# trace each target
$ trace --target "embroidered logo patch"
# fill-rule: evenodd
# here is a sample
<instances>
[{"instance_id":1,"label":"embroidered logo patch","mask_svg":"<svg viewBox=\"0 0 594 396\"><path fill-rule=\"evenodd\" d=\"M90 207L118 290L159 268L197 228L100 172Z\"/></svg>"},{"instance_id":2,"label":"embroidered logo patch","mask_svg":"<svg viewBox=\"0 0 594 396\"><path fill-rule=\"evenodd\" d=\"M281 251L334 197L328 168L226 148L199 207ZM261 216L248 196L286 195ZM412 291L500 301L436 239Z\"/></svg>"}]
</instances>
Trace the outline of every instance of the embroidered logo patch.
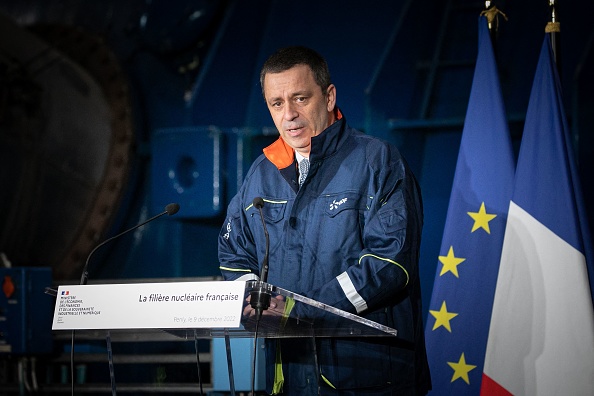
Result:
<instances>
[{"instance_id":1,"label":"embroidered logo patch","mask_svg":"<svg viewBox=\"0 0 594 396\"><path fill-rule=\"evenodd\" d=\"M337 209L338 207L346 202L347 202L347 198L344 198L338 201L334 200L333 201L332 203L331 203L329 208L331 211Z\"/></svg>"},{"instance_id":2,"label":"embroidered logo patch","mask_svg":"<svg viewBox=\"0 0 594 396\"><path fill-rule=\"evenodd\" d=\"M231 228L231 221L228 221L227 225L226 226L226 230L227 232L222 236L227 240L228 240L230 236Z\"/></svg>"}]
</instances>

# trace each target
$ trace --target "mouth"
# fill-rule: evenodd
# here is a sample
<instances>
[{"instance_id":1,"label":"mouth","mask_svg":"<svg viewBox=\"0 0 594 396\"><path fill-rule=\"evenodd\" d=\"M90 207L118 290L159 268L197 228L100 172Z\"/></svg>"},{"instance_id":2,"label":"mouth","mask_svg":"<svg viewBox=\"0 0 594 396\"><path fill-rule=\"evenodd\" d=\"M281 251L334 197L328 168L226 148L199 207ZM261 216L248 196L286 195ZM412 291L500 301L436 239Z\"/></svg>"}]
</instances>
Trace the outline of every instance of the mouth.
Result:
<instances>
[{"instance_id":1,"label":"mouth","mask_svg":"<svg viewBox=\"0 0 594 396\"><path fill-rule=\"evenodd\" d=\"M286 128L285 129L286 133L292 136L295 136L300 135L304 128L303 126L294 126L296 127Z\"/></svg>"}]
</instances>

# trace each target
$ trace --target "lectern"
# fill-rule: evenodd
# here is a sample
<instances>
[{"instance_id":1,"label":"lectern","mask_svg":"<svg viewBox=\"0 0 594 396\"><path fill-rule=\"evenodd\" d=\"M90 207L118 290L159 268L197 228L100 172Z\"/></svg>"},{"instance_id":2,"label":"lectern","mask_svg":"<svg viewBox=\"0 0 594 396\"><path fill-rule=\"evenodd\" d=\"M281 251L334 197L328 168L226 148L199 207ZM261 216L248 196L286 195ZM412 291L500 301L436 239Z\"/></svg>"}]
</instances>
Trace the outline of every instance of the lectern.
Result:
<instances>
[{"instance_id":1,"label":"lectern","mask_svg":"<svg viewBox=\"0 0 594 396\"><path fill-rule=\"evenodd\" d=\"M228 370L230 389L233 394L233 368L229 341L233 338L280 338L359 337L397 337L397 330L344 311L270 284L257 281L238 282L208 281L204 282L177 282L62 286L58 288L53 326L53 330L105 330L108 343L110 339L109 331L119 329L136 329L137 336L141 338L144 330L158 330L188 341L201 339L224 338L227 348ZM285 302L285 311L281 313L264 312L258 321L254 315L242 315L248 303L246 299L255 289L273 299L280 298Z\"/></svg>"}]
</instances>

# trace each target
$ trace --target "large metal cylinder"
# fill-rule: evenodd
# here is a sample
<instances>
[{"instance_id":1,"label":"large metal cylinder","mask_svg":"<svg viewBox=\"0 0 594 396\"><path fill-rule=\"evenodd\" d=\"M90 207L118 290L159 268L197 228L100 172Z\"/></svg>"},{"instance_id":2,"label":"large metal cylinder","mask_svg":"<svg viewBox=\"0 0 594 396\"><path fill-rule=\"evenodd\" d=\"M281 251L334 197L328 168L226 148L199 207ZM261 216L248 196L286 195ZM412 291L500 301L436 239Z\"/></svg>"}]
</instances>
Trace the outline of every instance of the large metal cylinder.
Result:
<instances>
[{"instance_id":1,"label":"large metal cylinder","mask_svg":"<svg viewBox=\"0 0 594 396\"><path fill-rule=\"evenodd\" d=\"M87 255L102 237L113 219L128 180L133 140L132 115L127 83L114 56L100 39L75 29L57 26L46 26L25 30L6 18L0 17L0 177L0 250L14 266L52 266L54 279L64 280L78 277Z\"/></svg>"}]
</instances>

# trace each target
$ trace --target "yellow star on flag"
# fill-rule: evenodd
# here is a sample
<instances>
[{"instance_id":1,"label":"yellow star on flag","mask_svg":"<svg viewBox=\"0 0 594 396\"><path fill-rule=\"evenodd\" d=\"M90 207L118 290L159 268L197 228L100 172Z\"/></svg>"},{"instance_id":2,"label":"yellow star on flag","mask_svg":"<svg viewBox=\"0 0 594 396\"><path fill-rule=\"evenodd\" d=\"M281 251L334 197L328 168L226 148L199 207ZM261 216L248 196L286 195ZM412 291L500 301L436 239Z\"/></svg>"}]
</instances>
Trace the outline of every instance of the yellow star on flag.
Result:
<instances>
[{"instance_id":1,"label":"yellow star on flag","mask_svg":"<svg viewBox=\"0 0 594 396\"><path fill-rule=\"evenodd\" d=\"M486 211L484 202L483 201L478 212L467 212L468 215L474 220L474 224L471 231L472 232L476 231L479 228L483 228L489 235L490 233L489 222L498 216L494 214L488 214Z\"/></svg>"},{"instance_id":2,"label":"yellow star on flag","mask_svg":"<svg viewBox=\"0 0 594 396\"><path fill-rule=\"evenodd\" d=\"M453 383L456 379L461 378L468 384L470 384L469 381L468 373L477 366L466 364L464 353L462 353L460 359L457 363L455 362L446 362L454 371L451 381Z\"/></svg>"},{"instance_id":3,"label":"yellow star on flag","mask_svg":"<svg viewBox=\"0 0 594 396\"><path fill-rule=\"evenodd\" d=\"M451 329L450 320L459 315L456 313L452 313L447 311L446 303L444 300L439 311L429 310L431 314L436 319L432 330L436 330L438 327L442 326L451 333Z\"/></svg>"},{"instance_id":4,"label":"yellow star on flag","mask_svg":"<svg viewBox=\"0 0 594 396\"><path fill-rule=\"evenodd\" d=\"M438 256L439 261L443 264L440 274L440 276L444 275L448 271L455 275L459 279L457 268L459 264L466 260L465 258L459 258L455 257L454 253L453 246L450 246L447 256Z\"/></svg>"}]
</instances>

